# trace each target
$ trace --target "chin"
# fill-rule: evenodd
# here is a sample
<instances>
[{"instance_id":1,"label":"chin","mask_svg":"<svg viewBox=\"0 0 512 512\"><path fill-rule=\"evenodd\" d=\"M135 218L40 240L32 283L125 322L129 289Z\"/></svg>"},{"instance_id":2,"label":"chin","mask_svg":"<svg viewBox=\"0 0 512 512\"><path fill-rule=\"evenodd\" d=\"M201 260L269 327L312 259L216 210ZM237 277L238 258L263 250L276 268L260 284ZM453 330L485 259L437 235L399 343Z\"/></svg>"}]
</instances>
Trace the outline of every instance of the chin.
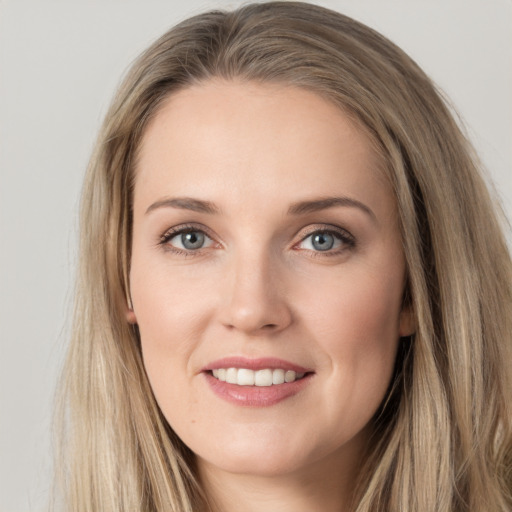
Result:
<instances>
[{"instance_id":1,"label":"chin","mask_svg":"<svg viewBox=\"0 0 512 512\"><path fill-rule=\"evenodd\" d=\"M226 472L231 473L262 476L274 476L294 472L307 462L308 456L301 447L297 446L281 434L268 436L268 432L253 432L244 436L239 432L231 431L229 437L223 439L222 436L215 436L215 446L211 445L212 438L204 440L210 443L203 446L195 446L199 465L203 464L212 468L214 467Z\"/></svg>"},{"instance_id":2,"label":"chin","mask_svg":"<svg viewBox=\"0 0 512 512\"><path fill-rule=\"evenodd\" d=\"M252 453L250 456L242 454L235 455L233 454L218 459L214 458L208 460L202 459L205 464L228 473L240 475L248 475L262 477L271 477L282 476L296 472L306 465L305 461L300 460L296 457L292 458L288 457L279 450L276 450L271 453L267 452Z\"/></svg>"},{"instance_id":3,"label":"chin","mask_svg":"<svg viewBox=\"0 0 512 512\"><path fill-rule=\"evenodd\" d=\"M313 436L294 436L287 432L282 432L278 435L268 436L268 432L261 432L257 435L231 437L223 443L220 439L215 450L210 447L202 453L198 452L199 465L203 464L212 468L216 468L229 473L265 477L273 477L290 475L315 466L319 463L330 465L329 461L339 460L341 454L344 450L343 446L325 445L316 443Z\"/></svg>"}]
</instances>

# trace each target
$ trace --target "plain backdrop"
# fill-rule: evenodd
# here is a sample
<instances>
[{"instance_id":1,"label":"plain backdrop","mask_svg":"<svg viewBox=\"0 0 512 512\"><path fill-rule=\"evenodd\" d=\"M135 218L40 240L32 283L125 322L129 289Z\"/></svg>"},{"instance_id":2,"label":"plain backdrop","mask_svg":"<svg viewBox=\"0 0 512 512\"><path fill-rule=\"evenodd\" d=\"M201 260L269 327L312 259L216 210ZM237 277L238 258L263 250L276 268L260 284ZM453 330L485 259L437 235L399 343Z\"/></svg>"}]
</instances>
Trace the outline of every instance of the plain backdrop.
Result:
<instances>
[{"instance_id":1,"label":"plain backdrop","mask_svg":"<svg viewBox=\"0 0 512 512\"><path fill-rule=\"evenodd\" d=\"M230 8L241 2L217 0L0 0L0 377L0 512L44 511L51 479L50 434L53 395L67 340L76 254L77 207L81 182L95 135L120 77L137 54L165 30L185 17L213 7ZM512 0L325 0L316 2L352 16L380 31L408 52L419 63L451 99L494 182L510 219L512 214Z\"/></svg>"}]
</instances>

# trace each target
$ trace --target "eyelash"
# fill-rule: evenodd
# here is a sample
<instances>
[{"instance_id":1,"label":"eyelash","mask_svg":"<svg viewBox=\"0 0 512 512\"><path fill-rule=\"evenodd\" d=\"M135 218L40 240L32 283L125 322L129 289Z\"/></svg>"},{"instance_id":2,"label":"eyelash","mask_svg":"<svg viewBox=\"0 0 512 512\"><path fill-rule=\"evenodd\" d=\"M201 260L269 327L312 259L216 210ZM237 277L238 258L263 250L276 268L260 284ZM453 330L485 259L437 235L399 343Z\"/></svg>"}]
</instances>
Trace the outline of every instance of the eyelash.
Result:
<instances>
[{"instance_id":1,"label":"eyelash","mask_svg":"<svg viewBox=\"0 0 512 512\"><path fill-rule=\"evenodd\" d=\"M335 250L318 251L307 249L297 249L310 252L313 257L336 256L348 250L356 248L356 240L353 235L344 229L330 225L318 225L305 232L298 243L294 243L294 248L305 242L311 236L317 234L331 235L341 242L342 246ZM190 257L196 256L202 253L202 247L196 250L179 248L170 245L169 242L177 236L189 233L201 233L214 242L214 238L209 233L207 229L203 226L189 224L171 228L161 235L158 245L162 247L166 250L175 254Z\"/></svg>"},{"instance_id":2,"label":"eyelash","mask_svg":"<svg viewBox=\"0 0 512 512\"><path fill-rule=\"evenodd\" d=\"M298 243L294 244L294 248L305 242L310 237L316 234L331 235L341 243L341 247L337 249L324 251L305 249L298 249L308 251L312 257L324 257L337 256L348 250L353 250L356 246L356 240L354 236L345 229L330 225L324 225L318 226L318 225L309 229L303 235Z\"/></svg>"},{"instance_id":3,"label":"eyelash","mask_svg":"<svg viewBox=\"0 0 512 512\"><path fill-rule=\"evenodd\" d=\"M189 233L202 233L211 240L214 238L208 234L208 230L203 226L194 225L190 224L191 225L183 225L171 228L161 235L159 242L159 245L163 247L167 251L172 252L178 255L182 255L188 257L195 256L202 252L201 248L196 250L185 250L170 245L169 242L177 236Z\"/></svg>"}]
</instances>

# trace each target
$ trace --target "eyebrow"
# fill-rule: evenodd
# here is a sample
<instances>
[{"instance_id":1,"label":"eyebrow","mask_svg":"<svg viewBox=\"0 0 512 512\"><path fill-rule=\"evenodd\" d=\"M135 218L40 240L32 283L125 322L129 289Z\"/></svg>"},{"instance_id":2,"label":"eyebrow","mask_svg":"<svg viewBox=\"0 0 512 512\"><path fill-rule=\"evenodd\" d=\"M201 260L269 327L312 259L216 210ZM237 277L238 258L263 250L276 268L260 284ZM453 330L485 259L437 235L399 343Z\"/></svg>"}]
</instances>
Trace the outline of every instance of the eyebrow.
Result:
<instances>
[{"instance_id":1,"label":"eyebrow","mask_svg":"<svg viewBox=\"0 0 512 512\"><path fill-rule=\"evenodd\" d=\"M373 211L365 204L355 199L347 197L327 197L311 200L298 202L291 205L288 211L288 214L295 215L301 215L335 207L347 207L358 208L368 215L375 221L377 220Z\"/></svg>"},{"instance_id":2,"label":"eyebrow","mask_svg":"<svg viewBox=\"0 0 512 512\"><path fill-rule=\"evenodd\" d=\"M335 207L350 207L360 209L376 221L376 217L373 211L363 203L352 198L346 197L327 197L293 203L288 210L288 215L302 215L319 211ZM178 198L164 198L153 203L146 209L146 214L160 208L172 208L188 210L208 214L216 214L221 211L213 202L186 197L180 197Z\"/></svg>"},{"instance_id":3,"label":"eyebrow","mask_svg":"<svg viewBox=\"0 0 512 512\"><path fill-rule=\"evenodd\" d=\"M189 210L201 213L214 214L220 212L219 208L212 203L207 201L186 197L182 197L180 198L166 198L156 201L147 208L146 213L147 214L154 210L166 207Z\"/></svg>"}]
</instances>

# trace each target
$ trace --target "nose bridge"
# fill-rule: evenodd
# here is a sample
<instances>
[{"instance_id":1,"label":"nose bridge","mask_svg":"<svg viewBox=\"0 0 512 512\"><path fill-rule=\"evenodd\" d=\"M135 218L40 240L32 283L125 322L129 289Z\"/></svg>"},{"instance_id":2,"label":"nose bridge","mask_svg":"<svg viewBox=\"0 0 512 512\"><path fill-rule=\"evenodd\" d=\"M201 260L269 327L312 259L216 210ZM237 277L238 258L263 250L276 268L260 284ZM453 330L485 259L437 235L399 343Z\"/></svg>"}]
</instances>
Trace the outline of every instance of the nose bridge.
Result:
<instances>
[{"instance_id":1,"label":"nose bridge","mask_svg":"<svg viewBox=\"0 0 512 512\"><path fill-rule=\"evenodd\" d=\"M233 255L229 270L228 288L226 292L223 323L229 327L252 334L262 331L278 331L287 326L291 320L291 313L283 291L278 259L268 248L254 247L240 248Z\"/></svg>"}]
</instances>

